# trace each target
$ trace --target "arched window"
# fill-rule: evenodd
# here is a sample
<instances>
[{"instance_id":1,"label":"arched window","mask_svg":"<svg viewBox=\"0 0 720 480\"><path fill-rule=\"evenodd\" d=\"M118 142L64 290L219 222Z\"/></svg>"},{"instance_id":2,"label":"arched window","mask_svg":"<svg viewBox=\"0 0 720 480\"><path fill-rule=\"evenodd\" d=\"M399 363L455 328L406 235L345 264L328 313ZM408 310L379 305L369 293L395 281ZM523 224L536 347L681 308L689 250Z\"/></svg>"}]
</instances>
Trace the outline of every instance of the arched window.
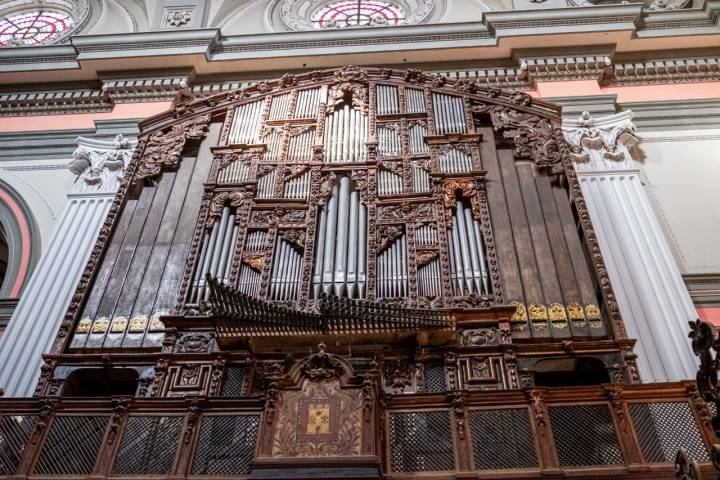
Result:
<instances>
[{"instance_id":1,"label":"arched window","mask_svg":"<svg viewBox=\"0 0 720 480\"><path fill-rule=\"evenodd\" d=\"M444 0L306 0L279 0L270 7L271 19L273 23L280 22L287 28L291 30L323 30L380 26L395 26L403 24L411 24L426 23L441 16L444 11Z\"/></svg>"},{"instance_id":2,"label":"arched window","mask_svg":"<svg viewBox=\"0 0 720 480\"><path fill-rule=\"evenodd\" d=\"M323 6L313 13L311 19L315 28L321 29L328 28L339 28L374 25L397 25L405 21L405 10L399 5L389 2L370 0L348 0L333 3Z\"/></svg>"},{"instance_id":3,"label":"arched window","mask_svg":"<svg viewBox=\"0 0 720 480\"><path fill-rule=\"evenodd\" d=\"M59 43L78 30L87 20L90 15L90 8L87 0L51 0L40 2L29 0L12 0L1 3L0 12L0 47L16 47L42 45Z\"/></svg>"},{"instance_id":4,"label":"arched window","mask_svg":"<svg viewBox=\"0 0 720 480\"><path fill-rule=\"evenodd\" d=\"M7 298L18 298L30 275L37 259L38 250L36 229L35 222L29 210L20 197L7 186L0 183L0 299Z\"/></svg>"}]
</instances>

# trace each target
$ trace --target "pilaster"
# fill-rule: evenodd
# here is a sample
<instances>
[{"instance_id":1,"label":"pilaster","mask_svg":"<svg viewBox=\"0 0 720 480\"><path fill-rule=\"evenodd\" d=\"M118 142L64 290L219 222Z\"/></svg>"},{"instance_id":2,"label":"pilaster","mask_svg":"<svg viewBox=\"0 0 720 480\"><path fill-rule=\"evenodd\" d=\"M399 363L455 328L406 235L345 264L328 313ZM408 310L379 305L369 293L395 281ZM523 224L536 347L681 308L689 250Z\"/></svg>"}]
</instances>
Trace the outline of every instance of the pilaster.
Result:
<instances>
[{"instance_id":1,"label":"pilaster","mask_svg":"<svg viewBox=\"0 0 720 480\"><path fill-rule=\"evenodd\" d=\"M590 212L629 335L637 340L635 348L638 357L637 362L644 382L671 381L694 378L697 366L687 337L688 322L697 316L692 302L643 186L638 163L633 159L639 142L636 136L632 111L623 112L595 119L586 112L577 120L565 120L563 130L573 149L575 166L583 193Z\"/></svg>"},{"instance_id":2,"label":"pilaster","mask_svg":"<svg viewBox=\"0 0 720 480\"><path fill-rule=\"evenodd\" d=\"M5 395L11 397L27 397L33 394L42 362L42 354L50 348L95 241L132 154L133 145L120 134L113 141L104 141L81 137L77 141L78 147L67 167L75 174L76 178L67 195L67 202L57 222L54 233L23 294L4 334L0 340L0 388L5 390Z\"/></svg>"}]
</instances>

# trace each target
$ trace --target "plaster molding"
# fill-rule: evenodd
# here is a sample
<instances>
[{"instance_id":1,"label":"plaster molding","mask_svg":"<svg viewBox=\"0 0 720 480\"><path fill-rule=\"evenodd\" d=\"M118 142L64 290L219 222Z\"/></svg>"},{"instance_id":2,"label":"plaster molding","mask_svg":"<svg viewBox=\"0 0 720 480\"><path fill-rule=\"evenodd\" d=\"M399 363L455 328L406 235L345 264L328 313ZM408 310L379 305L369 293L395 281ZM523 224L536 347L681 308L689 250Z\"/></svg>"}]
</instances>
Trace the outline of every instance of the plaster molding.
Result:
<instances>
[{"instance_id":1,"label":"plaster molding","mask_svg":"<svg viewBox=\"0 0 720 480\"><path fill-rule=\"evenodd\" d=\"M625 171L634 167L632 151L639 142L636 132L636 128L632 120L634 115L629 110L596 119L585 111L577 120L564 120L562 126L565 136L572 148L575 167L578 172L618 171Z\"/></svg>"},{"instance_id":2,"label":"plaster molding","mask_svg":"<svg viewBox=\"0 0 720 480\"><path fill-rule=\"evenodd\" d=\"M130 161L134 147L123 135L118 134L112 142L105 141L82 137L78 137L77 143L78 147L73 154L73 158L68 165L69 170L77 176L71 188L71 193L82 194L114 193L122 180L125 168Z\"/></svg>"}]
</instances>

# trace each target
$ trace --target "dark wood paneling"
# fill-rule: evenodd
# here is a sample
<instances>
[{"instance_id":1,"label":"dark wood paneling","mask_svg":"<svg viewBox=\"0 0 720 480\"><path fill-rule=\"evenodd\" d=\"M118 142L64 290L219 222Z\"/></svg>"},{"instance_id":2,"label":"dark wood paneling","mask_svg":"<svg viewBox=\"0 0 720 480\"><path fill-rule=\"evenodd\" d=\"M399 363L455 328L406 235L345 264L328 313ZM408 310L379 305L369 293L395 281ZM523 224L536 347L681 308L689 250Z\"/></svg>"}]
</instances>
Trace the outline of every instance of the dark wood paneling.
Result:
<instances>
[{"instance_id":1,"label":"dark wood paneling","mask_svg":"<svg viewBox=\"0 0 720 480\"><path fill-rule=\"evenodd\" d=\"M115 309L122 288L125 282L128 270L129 269L146 220L157 189L155 186L147 186L142 189L135 209L117 258L113 265L109 280L103 294L96 316L102 316L111 317Z\"/></svg>"},{"instance_id":2,"label":"dark wood paneling","mask_svg":"<svg viewBox=\"0 0 720 480\"><path fill-rule=\"evenodd\" d=\"M557 302L562 302L562 296L555 268L555 263L549 241L541 204L536 187L534 169L532 163L516 163L524 203L528 221L535 256L544 295L544 304L548 305Z\"/></svg>"},{"instance_id":3,"label":"dark wood paneling","mask_svg":"<svg viewBox=\"0 0 720 480\"><path fill-rule=\"evenodd\" d=\"M113 317L130 315L145 274L153 266L148 263L168 201L176 176L176 172L166 172L161 175L155 196L152 203L132 258L116 307L112 314Z\"/></svg>"},{"instance_id":4,"label":"dark wood paneling","mask_svg":"<svg viewBox=\"0 0 720 480\"><path fill-rule=\"evenodd\" d=\"M184 272L189 248L192 241L194 230L198 217L204 190L203 183L207 180L212 164L212 154L209 148L217 144L222 125L214 122L210 127L207 137L200 146L187 193L180 214L178 225L172 240L166 265L161 278L152 311L173 311Z\"/></svg>"},{"instance_id":5,"label":"dark wood paneling","mask_svg":"<svg viewBox=\"0 0 720 480\"><path fill-rule=\"evenodd\" d=\"M184 157L178 170L170 196L152 250L132 312L132 316L139 315L151 316L154 312L153 307L163 273L166 267L172 241L176 233L180 216L188 190L189 184L195 165L196 157Z\"/></svg>"},{"instance_id":6,"label":"dark wood paneling","mask_svg":"<svg viewBox=\"0 0 720 480\"><path fill-rule=\"evenodd\" d=\"M489 127L484 127L479 130L485 140L481 145L482 168L487 171L487 194L497 257L503 286L504 299L505 303L516 302L524 303L524 296L518 263L505 193L495 146L493 129Z\"/></svg>"},{"instance_id":7,"label":"dark wood paneling","mask_svg":"<svg viewBox=\"0 0 720 480\"><path fill-rule=\"evenodd\" d=\"M118 257L126 237L129 225L133 217L135 209L139 199L129 199L126 203L116 228L110 240L110 244L102 260L98 274L96 277L81 318L95 318Z\"/></svg>"},{"instance_id":8,"label":"dark wood paneling","mask_svg":"<svg viewBox=\"0 0 720 480\"><path fill-rule=\"evenodd\" d=\"M511 150L499 150L498 155L511 226L511 232L515 241L516 253L524 291L526 303L544 303L544 299L530 232L515 164L515 159Z\"/></svg>"}]
</instances>

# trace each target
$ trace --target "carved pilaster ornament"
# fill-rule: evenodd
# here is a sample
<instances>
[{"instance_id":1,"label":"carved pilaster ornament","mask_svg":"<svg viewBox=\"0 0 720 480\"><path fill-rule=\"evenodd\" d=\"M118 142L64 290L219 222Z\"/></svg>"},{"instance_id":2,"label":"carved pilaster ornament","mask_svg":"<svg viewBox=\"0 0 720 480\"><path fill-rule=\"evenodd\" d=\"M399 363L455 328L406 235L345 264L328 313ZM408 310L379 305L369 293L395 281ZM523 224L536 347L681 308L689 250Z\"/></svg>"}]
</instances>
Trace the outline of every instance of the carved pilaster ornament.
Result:
<instances>
[{"instance_id":1,"label":"carved pilaster ornament","mask_svg":"<svg viewBox=\"0 0 720 480\"><path fill-rule=\"evenodd\" d=\"M131 160L134 144L119 133L114 140L109 142L81 137L77 139L78 147L73 154L73 158L68 165L68 169L77 176L71 189L71 193L114 193L121 183L126 167Z\"/></svg>"},{"instance_id":2,"label":"carved pilaster ornament","mask_svg":"<svg viewBox=\"0 0 720 480\"><path fill-rule=\"evenodd\" d=\"M626 169L632 167L632 151L639 141L636 135L636 128L632 120L634 114L630 110L596 119L587 112L583 112L577 120L568 120L563 123L563 132L570 145L570 157L578 172L589 171L599 171L621 169Z\"/></svg>"}]
</instances>

